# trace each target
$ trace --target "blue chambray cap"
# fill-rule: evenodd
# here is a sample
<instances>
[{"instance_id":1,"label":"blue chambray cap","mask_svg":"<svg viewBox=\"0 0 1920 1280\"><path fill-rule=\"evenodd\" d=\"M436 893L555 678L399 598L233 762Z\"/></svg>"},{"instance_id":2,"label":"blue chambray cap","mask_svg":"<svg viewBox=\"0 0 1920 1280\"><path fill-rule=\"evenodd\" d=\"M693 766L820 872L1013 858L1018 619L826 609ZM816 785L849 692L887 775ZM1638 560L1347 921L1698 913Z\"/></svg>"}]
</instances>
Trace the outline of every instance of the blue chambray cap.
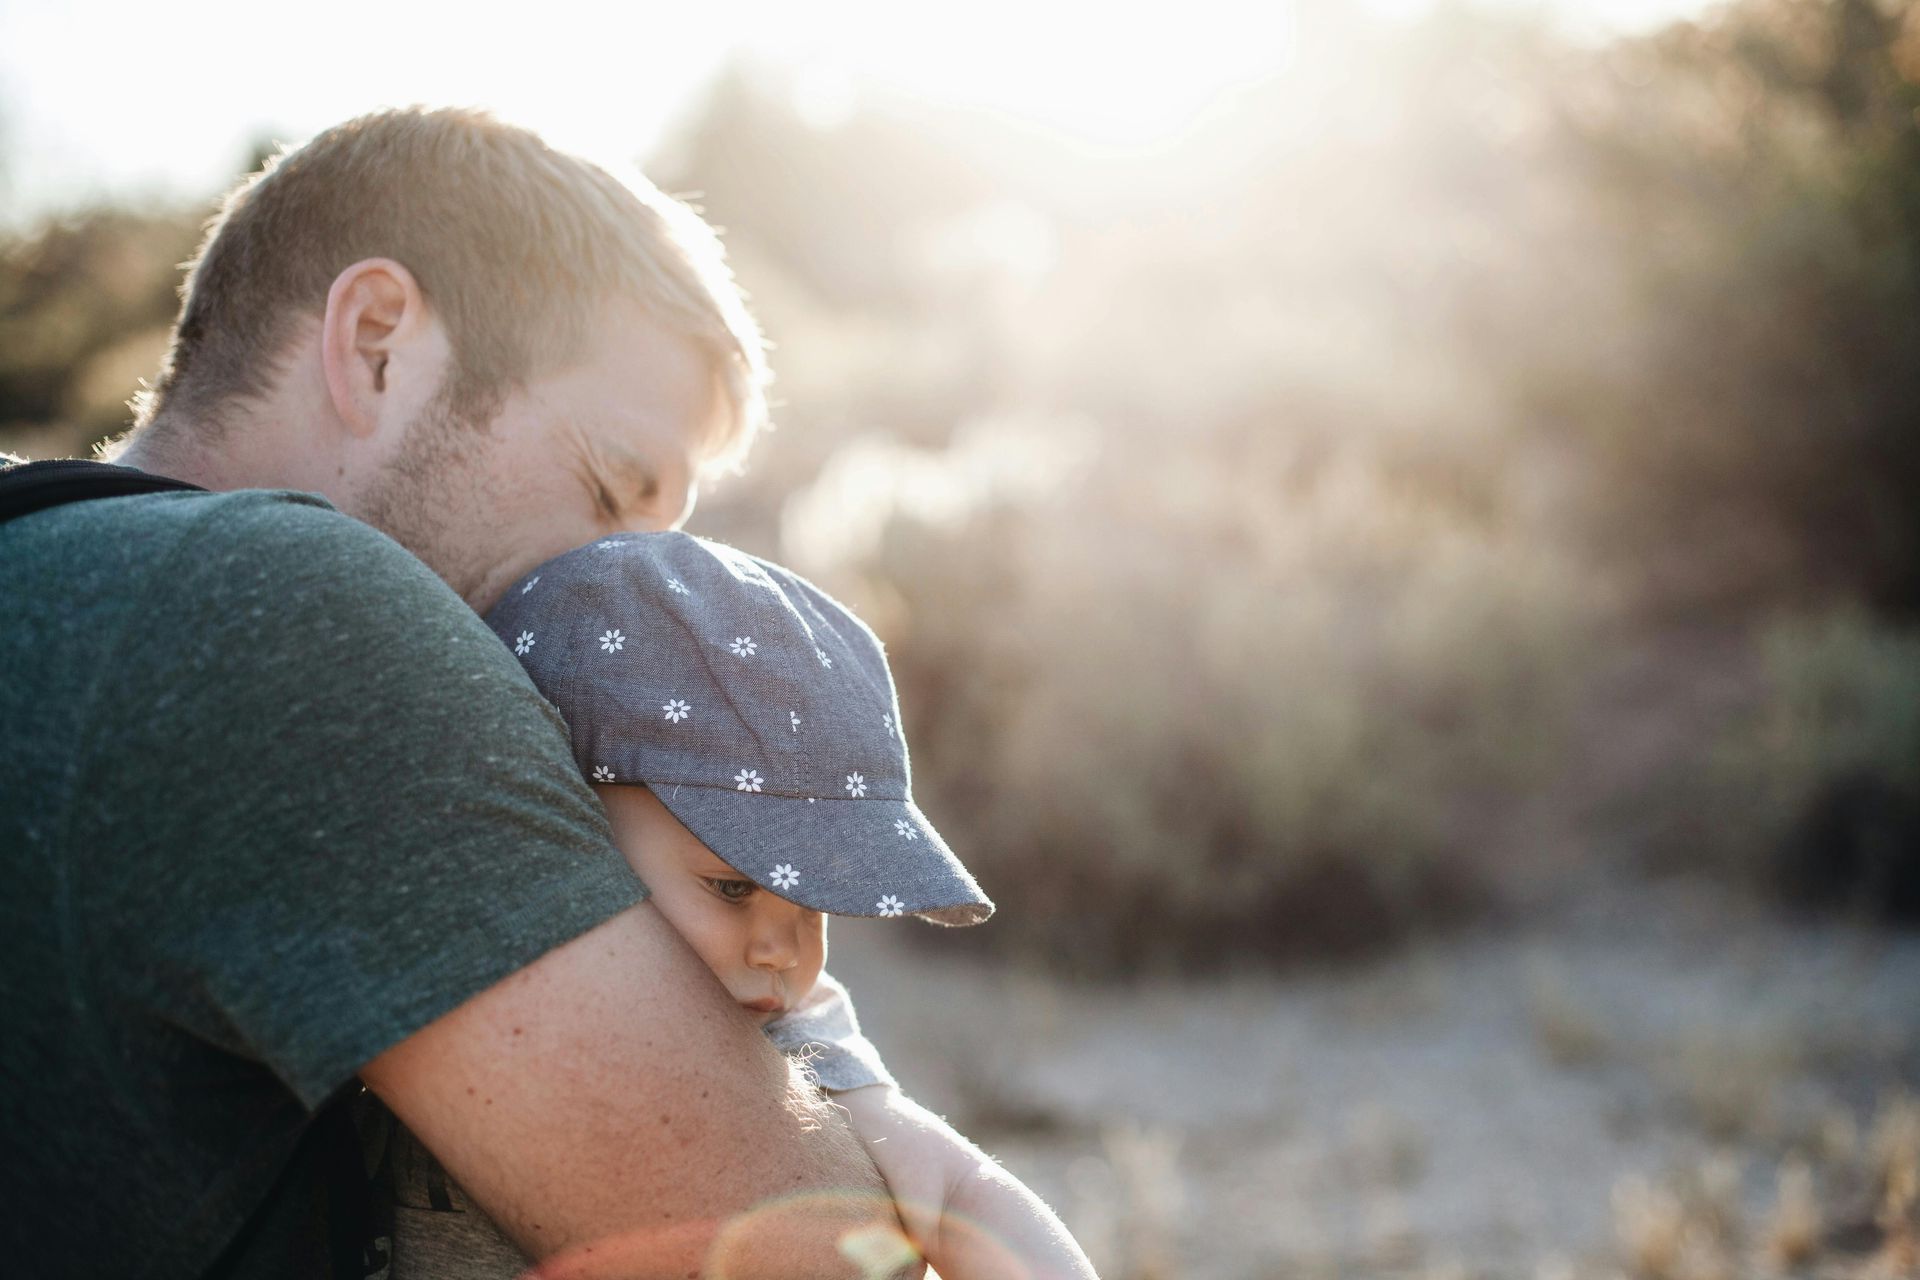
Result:
<instances>
[{"instance_id":1,"label":"blue chambray cap","mask_svg":"<svg viewBox=\"0 0 1920 1280\"><path fill-rule=\"evenodd\" d=\"M682 824L731 867L777 896L814 910L857 917L911 914L949 926L981 923L995 907L911 798L909 761L894 687L879 640L851 611L787 569L724 545L677 532L618 535L549 560L509 589L485 621L513 650L569 726L575 759L594 781L646 785Z\"/></svg>"}]
</instances>

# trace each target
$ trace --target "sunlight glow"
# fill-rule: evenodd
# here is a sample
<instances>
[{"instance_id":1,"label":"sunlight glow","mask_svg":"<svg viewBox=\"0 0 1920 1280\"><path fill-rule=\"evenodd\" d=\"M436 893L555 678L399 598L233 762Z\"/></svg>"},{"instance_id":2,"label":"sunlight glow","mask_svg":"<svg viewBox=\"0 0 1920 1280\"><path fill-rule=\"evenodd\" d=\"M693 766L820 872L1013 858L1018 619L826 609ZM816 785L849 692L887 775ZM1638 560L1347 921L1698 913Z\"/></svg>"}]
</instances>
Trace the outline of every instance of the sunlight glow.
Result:
<instances>
[{"instance_id":1,"label":"sunlight glow","mask_svg":"<svg viewBox=\"0 0 1920 1280\"><path fill-rule=\"evenodd\" d=\"M752 0L670 8L605 4L602 0L549 0L536 12L480 0L458 14L413 0L340 0L321 21L311 11L222 0L190 0L157 11L129 0L101 0L84 8L0 1L0 223L99 196L200 200L237 176L251 146L261 140L300 141L326 125L379 106L415 103L479 105L539 130L556 144L603 161L630 162L652 149L728 59L800 70L793 97L803 119L820 129L846 122L865 84L1014 117L1090 146L1137 149L1170 142L1228 97L1288 73L1297 55L1297 25L1346 7L1331 0L1281 0L1258 6L1211 0L1133 10L994 0L942 11L859 0L800 6ZM1495 7L1540 9L1574 32L1642 26L1701 7L1701 0L1480 0ZM1356 9L1382 21L1412 19L1438 0L1367 0Z\"/></svg>"},{"instance_id":2,"label":"sunlight glow","mask_svg":"<svg viewBox=\"0 0 1920 1280\"><path fill-rule=\"evenodd\" d=\"M926 11L909 7L867 5L807 6L767 13L742 44L768 61L798 61L842 76L874 80L938 101L1002 112L1094 142L1122 145L1143 143L1178 132L1222 94L1283 72L1291 55L1292 7L1284 2L1249 8L1232 0L1196 0L1174 13L1164 9L1094 11L1082 8L994 0L954 12L929 31Z\"/></svg>"}]
</instances>

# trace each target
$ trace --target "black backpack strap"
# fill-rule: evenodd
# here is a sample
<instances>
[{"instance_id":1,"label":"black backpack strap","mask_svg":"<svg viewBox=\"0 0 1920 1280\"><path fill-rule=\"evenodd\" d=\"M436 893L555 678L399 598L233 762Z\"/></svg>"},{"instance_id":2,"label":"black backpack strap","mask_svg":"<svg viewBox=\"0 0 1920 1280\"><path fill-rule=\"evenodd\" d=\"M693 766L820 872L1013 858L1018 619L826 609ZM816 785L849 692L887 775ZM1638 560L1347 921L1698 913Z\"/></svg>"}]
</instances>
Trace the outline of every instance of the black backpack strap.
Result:
<instances>
[{"instance_id":1,"label":"black backpack strap","mask_svg":"<svg viewBox=\"0 0 1920 1280\"><path fill-rule=\"evenodd\" d=\"M84 460L58 459L13 465L0 469L0 523L72 501L173 491L205 491L199 486L133 468Z\"/></svg>"}]
</instances>

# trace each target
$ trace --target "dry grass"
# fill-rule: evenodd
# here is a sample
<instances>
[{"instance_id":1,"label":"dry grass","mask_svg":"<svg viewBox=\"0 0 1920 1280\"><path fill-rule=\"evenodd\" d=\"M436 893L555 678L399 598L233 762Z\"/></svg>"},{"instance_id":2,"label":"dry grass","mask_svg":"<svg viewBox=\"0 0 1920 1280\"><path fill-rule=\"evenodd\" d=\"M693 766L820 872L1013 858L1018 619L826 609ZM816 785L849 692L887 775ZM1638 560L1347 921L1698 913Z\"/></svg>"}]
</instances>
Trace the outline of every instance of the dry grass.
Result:
<instances>
[{"instance_id":1,"label":"dry grass","mask_svg":"<svg viewBox=\"0 0 1920 1280\"><path fill-rule=\"evenodd\" d=\"M1788 1156L1775 1170L1776 1189L1771 1208L1762 1221L1749 1226L1740 1210L1740 1168L1732 1156L1719 1155L1662 1179L1624 1178L1613 1190L1617 1263L1640 1280L1729 1280L1755 1274L1816 1277L1820 1280L1889 1280L1920 1275L1920 1102L1902 1094L1883 1099L1864 1143L1840 1142L1814 1155L1839 1157L1818 1167L1805 1156Z\"/></svg>"},{"instance_id":2,"label":"dry grass","mask_svg":"<svg viewBox=\"0 0 1920 1280\"><path fill-rule=\"evenodd\" d=\"M1181 1136L1167 1129L1125 1121L1107 1127L1102 1134L1102 1154L1079 1157L1068 1173L1074 1202L1066 1215L1075 1234L1100 1273L1109 1280L1179 1280L1184 1272L1176 1226L1185 1218L1185 1195L1180 1170Z\"/></svg>"},{"instance_id":3,"label":"dry grass","mask_svg":"<svg viewBox=\"0 0 1920 1280\"><path fill-rule=\"evenodd\" d=\"M1871 1131L1868 1145L1870 1174L1879 1191L1874 1221L1884 1234L1882 1260L1905 1275L1920 1273L1920 1101L1902 1094L1884 1105Z\"/></svg>"},{"instance_id":4,"label":"dry grass","mask_svg":"<svg viewBox=\"0 0 1920 1280\"><path fill-rule=\"evenodd\" d=\"M1804 1161L1796 1159L1783 1164L1779 1170L1775 1204L1766 1224L1763 1245L1765 1256L1779 1270L1791 1270L1808 1264L1819 1251L1824 1219L1815 1192L1812 1171Z\"/></svg>"},{"instance_id":5,"label":"dry grass","mask_svg":"<svg viewBox=\"0 0 1920 1280\"><path fill-rule=\"evenodd\" d=\"M1741 1034L1693 1035L1670 1048L1660 1070L1675 1090L1687 1116L1712 1140L1727 1144L1774 1139L1782 1124L1778 1101L1783 1082L1799 1073L1802 1051L1799 1041L1785 1029L1769 1028Z\"/></svg>"},{"instance_id":6,"label":"dry grass","mask_svg":"<svg viewBox=\"0 0 1920 1280\"><path fill-rule=\"evenodd\" d=\"M1379 1103L1370 1103L1357 1108L1348 1118L1346 1141L1339 1160L1352 1184L1358 1188L1408 1189L1417 1184L1428 1168L1428 1145L1416 1127L1406 1117Z\"/></svg>"},{"instance_id":7,"label":"dry grass","mask_svg":"<svg viewBox=\"0 0 1920 1280\"><path fill-rule=\"evenodd\" d=\"M1658 1184L1638 1177L1617 1183L1613 1195L1616 1242L1624 1262L1635 1275L1651 1280L1732 1280L1730 1256L1742 1228L1738 1200L1739 1166L1726 1156L1717 1156Z\"/></svg>"},{"instance_id":8,"label":"dry grass","mask_svg":"<svg viewBox=\"0 0 1920 1280\"><path fill-rule=\"evenodd\" d=\"M1564 1067L1582 1067L1596 1064L1608 1056L1611 1037L1596 1015L1576 997L1562 969L1542 960L1531 966L1528 975L1528 1015L1536 1042L1549 1061Z\"/></svg>"}]
</instances>

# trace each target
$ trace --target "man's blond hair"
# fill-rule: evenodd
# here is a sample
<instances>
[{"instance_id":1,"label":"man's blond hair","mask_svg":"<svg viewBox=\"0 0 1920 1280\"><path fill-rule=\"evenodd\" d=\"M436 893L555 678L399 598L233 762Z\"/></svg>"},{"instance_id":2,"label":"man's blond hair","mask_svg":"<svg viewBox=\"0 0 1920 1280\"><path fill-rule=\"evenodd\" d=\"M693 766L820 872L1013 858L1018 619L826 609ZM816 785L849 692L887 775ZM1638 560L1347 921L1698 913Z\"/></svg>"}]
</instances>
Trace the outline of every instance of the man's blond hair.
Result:
<instances>
[{"instance_id":1,"label":"man's blond hair","mask_svg":"<svg viewBox=\"0 0 1920 1280\"><path fill-rule=\"evenodd\" d=\"M271 158L225 198L188 270L172 341L155 385L135 398L136 429L162 419L170 429L219 436L229 407L268 392L298 323L321 316L331 285L342 269L369 257L393 258L411 271L448 332L453 355L442 399L463 422L490 422L506 393L576 357L607 302L637 301L652 319L693 342L711 361L731 404L726 439L710 442L712 462L736 464L767 417L765 342L728 267L718 237L693 208L659 191L637 174L626 184L596 165L552 149L533 133L472 110L411 108L378 112L347 121Z\"/></svg>"}]
</instances>

